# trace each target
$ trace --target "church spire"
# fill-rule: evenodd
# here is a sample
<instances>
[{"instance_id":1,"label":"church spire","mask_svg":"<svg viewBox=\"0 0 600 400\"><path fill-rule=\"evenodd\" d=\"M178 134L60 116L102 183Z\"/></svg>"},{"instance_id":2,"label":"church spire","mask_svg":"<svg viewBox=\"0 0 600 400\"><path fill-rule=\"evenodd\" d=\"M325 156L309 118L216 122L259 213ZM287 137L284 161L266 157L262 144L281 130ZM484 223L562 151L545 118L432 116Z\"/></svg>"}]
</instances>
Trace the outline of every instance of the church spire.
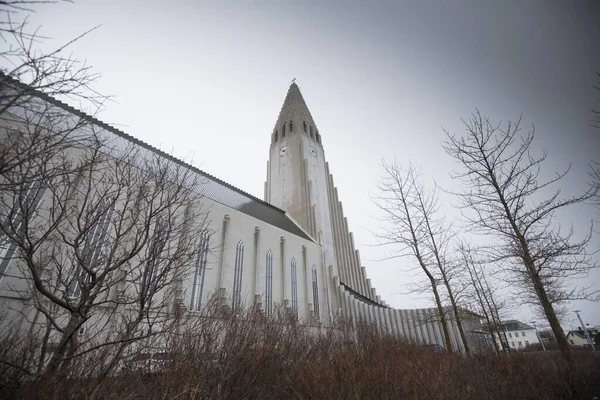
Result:
<instances>
[{"instance_id":1,"label":"church spire","mask_svg":"<svg viewBox=\"0 0 600 400\"><path fill-rule=\"evenodd\" d=\"M295 77L289 88L274 128L273 129L271 145L293 132L302 132L314 140L321 145L321 138L315 123L300 90L299 86L295 82Z\"/></svg>"}]
</instances>

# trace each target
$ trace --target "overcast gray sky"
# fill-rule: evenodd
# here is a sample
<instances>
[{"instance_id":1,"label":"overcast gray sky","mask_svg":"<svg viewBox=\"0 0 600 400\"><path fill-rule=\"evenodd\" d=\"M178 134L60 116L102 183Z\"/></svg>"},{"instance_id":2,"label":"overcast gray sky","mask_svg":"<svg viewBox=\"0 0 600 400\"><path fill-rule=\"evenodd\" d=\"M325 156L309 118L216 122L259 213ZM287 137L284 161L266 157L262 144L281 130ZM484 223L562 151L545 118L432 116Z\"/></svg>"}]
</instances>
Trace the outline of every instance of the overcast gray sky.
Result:
<instances>
[{"instance_id":1,"label":"overcast gray sky","mask_svg":"<svg viewBox=\"0 0 600 400\"><path fill-rule=\"evenodd\" d=\"M262 1L78 1L74 4L40 5L32 22L44 25L41 32L59 44L98 24L102 27L73 46L73 51L103 75L96 88L102 93L117 96L100 118L140 139L198 165L206 171L262 199L270 135L292 77L296 78L322 135L325 150L344 208L370 278L385 301L399 308L426 305L426 301L401 294L412 277L402 271L410 261L375 262L386 254L383 249L367 246L375 242L369 230L376 230L376 211L370 200L382 156L420 165L424 176L446 187L456 187L447 174L455 166L440 147L444 127L457 132L461 130L460 117L467 117L476 107L495 120L515 119L523 112L527 127L535 123L537 138L535 145L549 150L548 172L574 164L564 186L567 195L584 188L588 161L600 158L600 130L590 127L591 108L600 106L592 86L599 80L595 73L600 70L600 2L536 1ZM595 209L578 206L563 216L563 222L573 222L578 233L586 230L591 218L600 219ZM577 304L587 322L600 325L599 304ZM513 316L529 322L530 311L520 308ZM599 285L600 275L597 271L587 281ZM446 213L455 215L450 204L445 204Z\"/></svg>"}]
</instances>

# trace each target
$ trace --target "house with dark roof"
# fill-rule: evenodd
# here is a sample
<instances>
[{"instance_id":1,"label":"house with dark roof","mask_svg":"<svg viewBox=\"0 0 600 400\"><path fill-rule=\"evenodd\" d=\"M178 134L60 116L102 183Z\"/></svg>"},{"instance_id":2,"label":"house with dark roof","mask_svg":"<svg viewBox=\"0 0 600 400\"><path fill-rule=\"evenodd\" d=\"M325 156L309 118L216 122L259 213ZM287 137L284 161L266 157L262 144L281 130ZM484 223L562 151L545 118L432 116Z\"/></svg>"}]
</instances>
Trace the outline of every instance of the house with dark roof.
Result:
<instances>
[{"instance_id":1,"label":"house with dark roof","mask_svg":"<svg viewBox=\"0 0 600 400\"><path fill-rule=\"evenodd\" d=\"M590 340L596 344L600 342L600 337L598 328L587 328L587 334L583 329L571 330L566 334L567 340L571 346L575 347L588 348L592 347Z\"/></svg>"},{"instance_id":2,"label":"house with dark roof","mask_svg":"<svg viewBox=\"0 0 600 400\"><path fill-rule=\"evenodd\" d=\"M518 320L507 320L502 322L501 326L503 331L499 339L496 334L496 340L503 343L511 349L514 350L524 350L529 347L531 347L540 343L538 334L535 328Z\"/></svg>"}]
</instances>

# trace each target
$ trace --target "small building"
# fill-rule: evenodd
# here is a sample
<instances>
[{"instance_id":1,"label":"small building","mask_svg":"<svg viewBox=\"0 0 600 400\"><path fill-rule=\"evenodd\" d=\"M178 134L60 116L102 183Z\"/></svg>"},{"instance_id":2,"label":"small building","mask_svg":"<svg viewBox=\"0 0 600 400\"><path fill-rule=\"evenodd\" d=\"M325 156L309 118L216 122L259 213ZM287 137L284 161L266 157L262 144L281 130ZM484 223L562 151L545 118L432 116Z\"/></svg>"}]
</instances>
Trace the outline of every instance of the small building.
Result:
<instances>
[{"instance_id":1,"label":"small building","mask_svg":"<svg viewBox=\"0 0 600 400\"><path fill-rule=\"evenodd\" d=\"M572 330L567 333L567 340L571 346L575 347L588 348L592 348L591 344L586 335L585 331L582 329L578 329L576 330ZM588 328L587 333L589 334L589 338L593 341L599 337L599 330L596 328Z\"/></svg>"},{"instance_id":2,"label":"small building","mask_svg":"<svg viewBox=\"0 0 600 400\"><path fill-rule=\"evenodd\" d=\"M509 320L502 322L502 325L505 337L499 339L496 337L497 340L502 342L512 350L524 350L530 347L539 345L539 338L535 328L517 320Z\"/></svg>"}]
</instances>

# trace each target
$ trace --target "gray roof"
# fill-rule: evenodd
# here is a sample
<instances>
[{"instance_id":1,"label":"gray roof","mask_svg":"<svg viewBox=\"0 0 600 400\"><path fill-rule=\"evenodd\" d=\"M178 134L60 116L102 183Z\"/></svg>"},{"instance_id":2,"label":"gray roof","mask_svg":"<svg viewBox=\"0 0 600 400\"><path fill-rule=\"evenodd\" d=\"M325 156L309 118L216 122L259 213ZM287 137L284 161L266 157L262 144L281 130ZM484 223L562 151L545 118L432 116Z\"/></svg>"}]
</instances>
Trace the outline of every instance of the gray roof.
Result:
<instances>
[{"instance_id":1,"label":"gray roof","mask_svg":"<svg viewBox=\"0 0 600 400\"><path fill-rule=\"evenodd\" d=\"M87 114L38 90L33 90L26 85L0 72L0 83L13 85L18 90L28 91L28 93L79 117L109 132L157 154L202 176L204 182L202 193L205 197L223 205L258 219L266 223L308 240L314 241L311 237L280 209L225 182L181 160Z\"/></svg>"},{"instance_id":2,"label":"gray roof","mask_svg":"<svg viewBox=\"0 0 600 400\"><path fill-rule=\"evenodd\" d=\"M502 324L506 331L518 331L523 330L534 329L532 326L528 325L517 320L506 320L508 321L503 321Z\"/></svg>"}]
</instances>

